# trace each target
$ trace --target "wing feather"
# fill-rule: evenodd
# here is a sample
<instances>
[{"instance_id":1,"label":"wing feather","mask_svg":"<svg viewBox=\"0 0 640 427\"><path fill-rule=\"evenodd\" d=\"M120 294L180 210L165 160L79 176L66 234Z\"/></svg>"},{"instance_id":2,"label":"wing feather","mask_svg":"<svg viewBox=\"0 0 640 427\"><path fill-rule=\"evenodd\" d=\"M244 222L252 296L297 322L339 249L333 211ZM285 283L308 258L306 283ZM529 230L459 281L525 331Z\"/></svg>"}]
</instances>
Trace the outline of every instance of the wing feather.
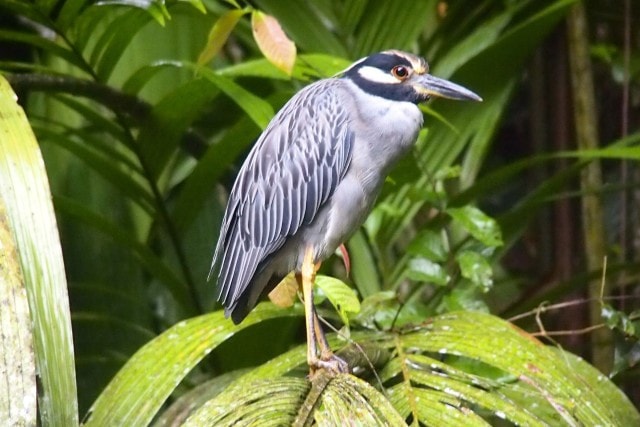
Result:
<instances>
[{"instance_id":1,"label":"wing feather","mask_svg":"<svg viewBox=\"0 0 640 427\"><path fill-rule=\"evenodd\" d=\"M227 308L234 305L250 285L260 265L282 246L288 237L296 234L302 225L312 222L324 203L330 198L349 167L354 136L349 128L348 116L344 106L338 99L340 79L328 79L309 86L293 97L274 118L251 151L240 171L230 195L212 265L210 275L217 271L218 299Z\"/></svg>"}]
</instances>

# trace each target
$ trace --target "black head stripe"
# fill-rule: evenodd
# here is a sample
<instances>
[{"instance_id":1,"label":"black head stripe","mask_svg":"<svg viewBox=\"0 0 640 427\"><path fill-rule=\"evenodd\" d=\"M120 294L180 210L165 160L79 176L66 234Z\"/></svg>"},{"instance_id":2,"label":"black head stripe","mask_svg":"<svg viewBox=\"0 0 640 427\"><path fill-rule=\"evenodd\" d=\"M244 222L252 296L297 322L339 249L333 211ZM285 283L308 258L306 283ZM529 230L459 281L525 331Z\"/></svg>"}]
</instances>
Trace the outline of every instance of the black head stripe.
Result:
<instances>
[{"instance_id":1,"label":"black head stripe","mask_svg":"<svg viewBox=\"0 0 640 427\"><path fill-rule=\"evenodd\" d=\"M368 57L362 62L348 72L358 71L353 69L360 68L366 66L374 67L379 69L385 72L390 72L393 67L397 65L403 65L411 68L412 66L411 62L404 57L396 54L383 52L381 53L374 54Z\"/></svg>"},{"instance_id":2,"label":"black head stripe","mask_svg":"<svg viewBox=\"0 0 640 427\"><path fill-rule=\"evenodd\" d=\"M374 54L355 64L351 68L347 69L343 77L351 80L359 86L365 92L391 100L402 101L417 103L422 100L411 85L403 84L385 83L368 80L362 76L358 71L364 67L373 67L390 74L394 66L403 65L409 68L413 68L412 63L406 58L392 52L383 52Z\"/></svg>"}]
</instances>

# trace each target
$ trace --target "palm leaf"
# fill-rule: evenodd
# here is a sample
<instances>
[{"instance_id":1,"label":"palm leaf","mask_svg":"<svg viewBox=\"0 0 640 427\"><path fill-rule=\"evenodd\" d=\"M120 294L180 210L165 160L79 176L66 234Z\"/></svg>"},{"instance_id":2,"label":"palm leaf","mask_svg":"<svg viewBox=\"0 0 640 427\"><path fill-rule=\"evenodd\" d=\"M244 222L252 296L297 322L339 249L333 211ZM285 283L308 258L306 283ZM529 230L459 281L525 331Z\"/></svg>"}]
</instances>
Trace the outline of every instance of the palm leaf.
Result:
<instances>
[{"instance_id":1,"label":"palm leaf","mask_svg":"<svg viewBox=\"0 0 640 427\"><path fill-rule=\"evenodd\" d=\"M357 345L346 345L334 337L330 338L331 345L350 361L352 369L363 372L380 369L379 375L371 377L372 384L349 375L335 376L320 370L310 381L304 377L305 346L299 346L236 378L223 390L217 389L207 402L198 401L185 425L250 425L260 420L261 425L297 424L340 425L347 422L363 425L399 425L408 419L429 426L488 425L502 418L517 425L638 425L640 416L622 392L592 367L568 353L543 345L527 333L496 317L481 313L457 312L436 317L419 326L408 326L395 331L356 331L351 335ZM182 322L145 346L127 364L96 403L88 425L135 424L142 423L154 416L170 393L205 354L240 329L276 317L293 313L275 309L269 304L261 304L248 319L248 324L236 327L223 320L220 312ZM386 347L392 358L379 360L372 355ZM188 408L179 415L184 420Z\"/></svg>"},{"instance_id":2,"label":"palm leaf","mask_svg":"<svg viewBox=\"0 0 640 427\"><path fill-rule=\"evenodd\" d=\"M62 253L46 174L37 143L23 111L16 102L16 97L5 79L0 76L0 125L4 136L0 148L0 197L6 210L8 222L15 241L30 308L32 321L36 364L42 389L39 398L40 421L45 425L63 426L78 425L78 415L75 370L68 295Z\"/></svg>"},{"instance_id":3,"label":"palm leaf","mask_svg":"<svg viewBox=\"0 0 640 427\"><path fill-rule=\"evenodd\" d=\"M193 368L198 363L218 345L236 333L256 323L269 319L293 314L292 311L277 310L270 306L262 305L255 309L240 326L235 326L225 320L221 311L180 322L139 350L126 364L95 402L90 410L87 426L128 425L148 425L161 406L182 380Z\"/></svg>"}]
</instances>

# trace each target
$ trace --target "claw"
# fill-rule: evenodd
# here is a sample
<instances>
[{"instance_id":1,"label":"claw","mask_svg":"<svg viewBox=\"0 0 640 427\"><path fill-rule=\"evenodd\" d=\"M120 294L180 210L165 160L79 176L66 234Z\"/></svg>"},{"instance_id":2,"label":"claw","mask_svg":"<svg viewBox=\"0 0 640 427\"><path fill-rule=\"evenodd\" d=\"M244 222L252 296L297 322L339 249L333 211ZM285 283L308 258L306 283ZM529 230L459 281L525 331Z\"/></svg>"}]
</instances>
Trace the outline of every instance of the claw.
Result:
<instances>
[{"instance_id":1,"label":"claw","mask_svg":"<svg viewBox=\"0 0 640 427\"><path fill-rule=\"evenodd\" d=\"M312 374L316 371L320 369L324 369L328 371L333 374L342 374L349 373L349 367L346 361L332 353L328 358L324 359L316 359L309 362Z\"/></svg>"},{"instance_id":2,"label":"claw","mask_svg":"<svg viewBox=\"0 0 640 427\"><path fill-rule=\"evenodd\" d=\"M349 278L351 265L350 264L350 259L348 251L345 245L341 244L339 247L342 257L346 272L347 278L348 276Z\"/></svg>"}]
</instances>

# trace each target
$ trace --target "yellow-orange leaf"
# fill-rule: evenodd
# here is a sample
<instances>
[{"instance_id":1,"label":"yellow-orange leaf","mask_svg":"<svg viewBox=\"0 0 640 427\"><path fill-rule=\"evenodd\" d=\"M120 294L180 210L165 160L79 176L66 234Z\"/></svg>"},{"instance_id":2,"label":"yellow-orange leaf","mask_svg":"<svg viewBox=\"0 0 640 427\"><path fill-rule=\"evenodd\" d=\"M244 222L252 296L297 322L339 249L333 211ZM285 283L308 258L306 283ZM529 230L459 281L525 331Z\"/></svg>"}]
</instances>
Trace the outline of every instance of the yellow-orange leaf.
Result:
<instances>
[{"instance_id":1,"label":"yellow-orange leaf","mask_svg":"<svg viewBox=\"0 0 640 427\"><path fill-rule=\"evenodd\" d=\"M260 11L253 11L252 16L252 28L254 37L261 51L266 58L279 69L291 76L296 56L296 45L286 36L279 23L275 18Z\"/></svg>"},{"instance_id":2,"label":"yellow-orange leaf","mask_svg":"<svg viewBox=\"0 0 640 427\"><path fill-rule=\"evenodd\" d=\"M292 271L268 294L270 301L280 308L287 308L292 306L296 300L298 288L298 284L295 275Z\"/></svg>"}]
</instances>

